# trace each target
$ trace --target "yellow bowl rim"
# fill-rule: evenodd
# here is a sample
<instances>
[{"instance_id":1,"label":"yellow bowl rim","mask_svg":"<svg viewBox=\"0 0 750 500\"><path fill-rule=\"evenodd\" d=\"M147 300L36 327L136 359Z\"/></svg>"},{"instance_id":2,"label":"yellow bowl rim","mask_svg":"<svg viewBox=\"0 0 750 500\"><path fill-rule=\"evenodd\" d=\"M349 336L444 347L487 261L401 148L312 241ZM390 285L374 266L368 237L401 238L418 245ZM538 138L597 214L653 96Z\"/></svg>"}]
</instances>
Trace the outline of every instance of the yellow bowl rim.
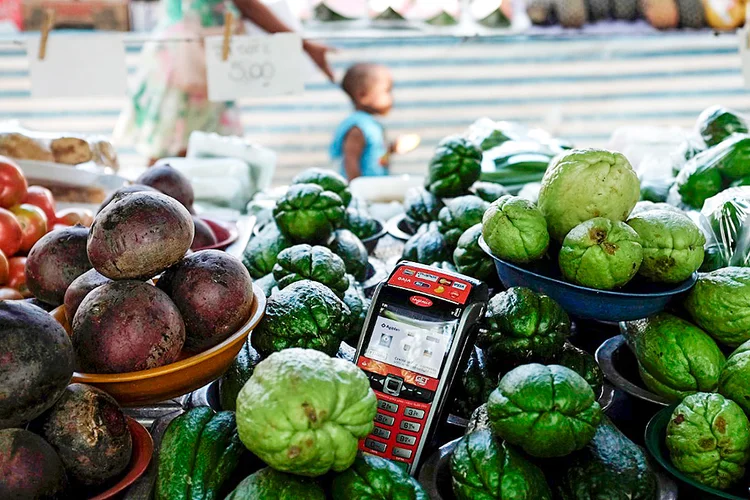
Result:
<instances>
[{"instance_id":1,"label":"yellow bowl rim","mask_svg":"<svg viewBox=\"0 0 750 500\"><path fill-rule=\"evenodd\" d=\"M257 325L265 314L266 296L260 287L253 283L253 290L256 307L255 312L241 328L236 332L219 344L207 350L179 361L162 366L140 371L111 374L97 374L74 372L73 377L79 382L95 384L110 384L144 380L176 372L201 363L220 352L225 350L242 338L247 336Z\"/></svg>"}]
</instances>

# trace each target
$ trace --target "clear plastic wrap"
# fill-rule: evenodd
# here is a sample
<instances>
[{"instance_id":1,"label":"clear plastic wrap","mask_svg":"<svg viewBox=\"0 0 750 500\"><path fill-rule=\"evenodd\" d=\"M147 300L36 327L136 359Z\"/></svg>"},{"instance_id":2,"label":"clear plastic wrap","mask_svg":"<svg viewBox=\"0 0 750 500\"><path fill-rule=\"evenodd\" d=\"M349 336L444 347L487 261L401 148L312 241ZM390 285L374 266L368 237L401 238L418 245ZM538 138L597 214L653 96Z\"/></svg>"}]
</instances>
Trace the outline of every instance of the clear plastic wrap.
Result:
<instances>
[{"instance_id":1,"label":"clear plastic wrap","mask_svg":"<svg viewBox=\"0 0 750 500\"><path fill-rule=\"evenodd\" d=\"M706 200L698 218L699 225L706 236L705 257L701 270L705 272L729 266L750 267L750 201L750 187L743 186L728 189L713 197Z\"/></svg>"},{"instance_id":2,"label":"clear plastic wrap","mask_svg":"<svg viewBox=\"0 0 750 500\"><path fill-rule=\"evenodd\" d=\"M95 166L107 169L111 172L117 171L119 167L116 151L114 147L107 138L100 136L90 136L79 134L58 133L33 131L25 128L14 122L0 123L0 154L17 160L39 161L74 166Z\"/></svg>"}]
</instances>

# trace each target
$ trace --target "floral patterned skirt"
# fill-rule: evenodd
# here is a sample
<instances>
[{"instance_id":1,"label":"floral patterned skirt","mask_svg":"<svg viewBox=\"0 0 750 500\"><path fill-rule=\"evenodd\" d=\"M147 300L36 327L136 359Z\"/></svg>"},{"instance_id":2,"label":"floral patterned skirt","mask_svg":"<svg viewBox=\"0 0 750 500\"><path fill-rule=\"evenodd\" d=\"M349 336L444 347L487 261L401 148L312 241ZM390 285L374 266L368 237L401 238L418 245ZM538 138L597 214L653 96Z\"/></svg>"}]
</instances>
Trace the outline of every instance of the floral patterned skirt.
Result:
<instances>
[{"instance_id":1,"label":"floral patterned skirt","mask_svg":"<svg viewBox=\"0 0 750 500\"><path fill-rule=\"evenodd\" d=\"M177 50L185 50L181 43L149 43L142 51L136 86L127 106L120 116L114 134L114 141L119 146L132 145L139 154L147 158L159 158L178 155L186 150L190 134L194 131L214 132L223 135L243 135L239 108L232 102L215 103L208 100L206 90L189 92L184 89L186 85L179 85L175 77L180 71ZM198 71L204 70L198 64Z\"/></svg>"}]
</instances>

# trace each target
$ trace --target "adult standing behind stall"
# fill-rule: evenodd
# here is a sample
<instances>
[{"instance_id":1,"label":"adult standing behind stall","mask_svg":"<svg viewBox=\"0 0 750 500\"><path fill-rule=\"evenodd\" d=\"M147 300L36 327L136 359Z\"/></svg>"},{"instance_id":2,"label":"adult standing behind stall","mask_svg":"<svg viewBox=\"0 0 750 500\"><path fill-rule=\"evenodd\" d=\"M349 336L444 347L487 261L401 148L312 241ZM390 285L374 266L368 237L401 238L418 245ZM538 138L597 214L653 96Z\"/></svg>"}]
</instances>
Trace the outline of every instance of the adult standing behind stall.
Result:
<instances>
[{"instance_id":1,"label":"adult standing behind stall","mask_svg":"<svg viewBox=\"0 0 750 500\"><path fill-rule=\"evenodd\" d=\"M150 159L151 165L159 158L169 156L185 156L189 135L194 131L214 132L224 135L243 135L239 109L234 102L212 102L208 100L205 54L202 42L167 41L147 43L142 52L137 83L129 104L120 117L114 136L118 144L133 144L140 154ZM194 39L223 33L224 14L230 10L239 21L240 15L269 33L290 32L290 28L275 16L273 12L259 0L163 0L164 18L154 34L156 39ZM333 72L327 60L327 54L332 48L307 40L303 44L304 50L327 77L333 81ZM236 32L241 31L241 23L237 22Z\"/></svg>"}]
</instances>

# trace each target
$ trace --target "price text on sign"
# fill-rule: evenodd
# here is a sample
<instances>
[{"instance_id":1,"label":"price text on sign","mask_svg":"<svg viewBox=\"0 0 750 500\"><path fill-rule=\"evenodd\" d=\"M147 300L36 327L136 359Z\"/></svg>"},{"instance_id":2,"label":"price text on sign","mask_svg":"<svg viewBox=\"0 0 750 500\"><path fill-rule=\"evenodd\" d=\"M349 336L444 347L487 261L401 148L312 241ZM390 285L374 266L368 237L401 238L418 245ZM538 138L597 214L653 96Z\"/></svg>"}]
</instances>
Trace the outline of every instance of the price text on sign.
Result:
<instances>
[{"instance_id":1,"label":"price text on sign","mask_svg":"<svg viewBox=\"0 0 750 500\"><path fill-rule=\"evenodd\" d=\"M38 98L115 97L123 97L127 95L127 74L125 52L122 34L86 34L66 35L53 32L49 36L44 60L38 60L39 38L30 38L27 43L32 97Z\"/></svg>"},{"instance_id":2,"label":"price text on sign","mask_svg":"<svg viewBox=\"0 0 750 500\"><path fill-rule=\"evenodd\" d=\"M229 58L225 61L222 60L222 52L223 36L210 37L206 39L206 63L209 99L214 102L230 101L245 97L264 97L280 95L302 94L304 87L302 40L299 35L291 33L282 33L266 36L232 36Z\"/></svg>"}]
</instances>

